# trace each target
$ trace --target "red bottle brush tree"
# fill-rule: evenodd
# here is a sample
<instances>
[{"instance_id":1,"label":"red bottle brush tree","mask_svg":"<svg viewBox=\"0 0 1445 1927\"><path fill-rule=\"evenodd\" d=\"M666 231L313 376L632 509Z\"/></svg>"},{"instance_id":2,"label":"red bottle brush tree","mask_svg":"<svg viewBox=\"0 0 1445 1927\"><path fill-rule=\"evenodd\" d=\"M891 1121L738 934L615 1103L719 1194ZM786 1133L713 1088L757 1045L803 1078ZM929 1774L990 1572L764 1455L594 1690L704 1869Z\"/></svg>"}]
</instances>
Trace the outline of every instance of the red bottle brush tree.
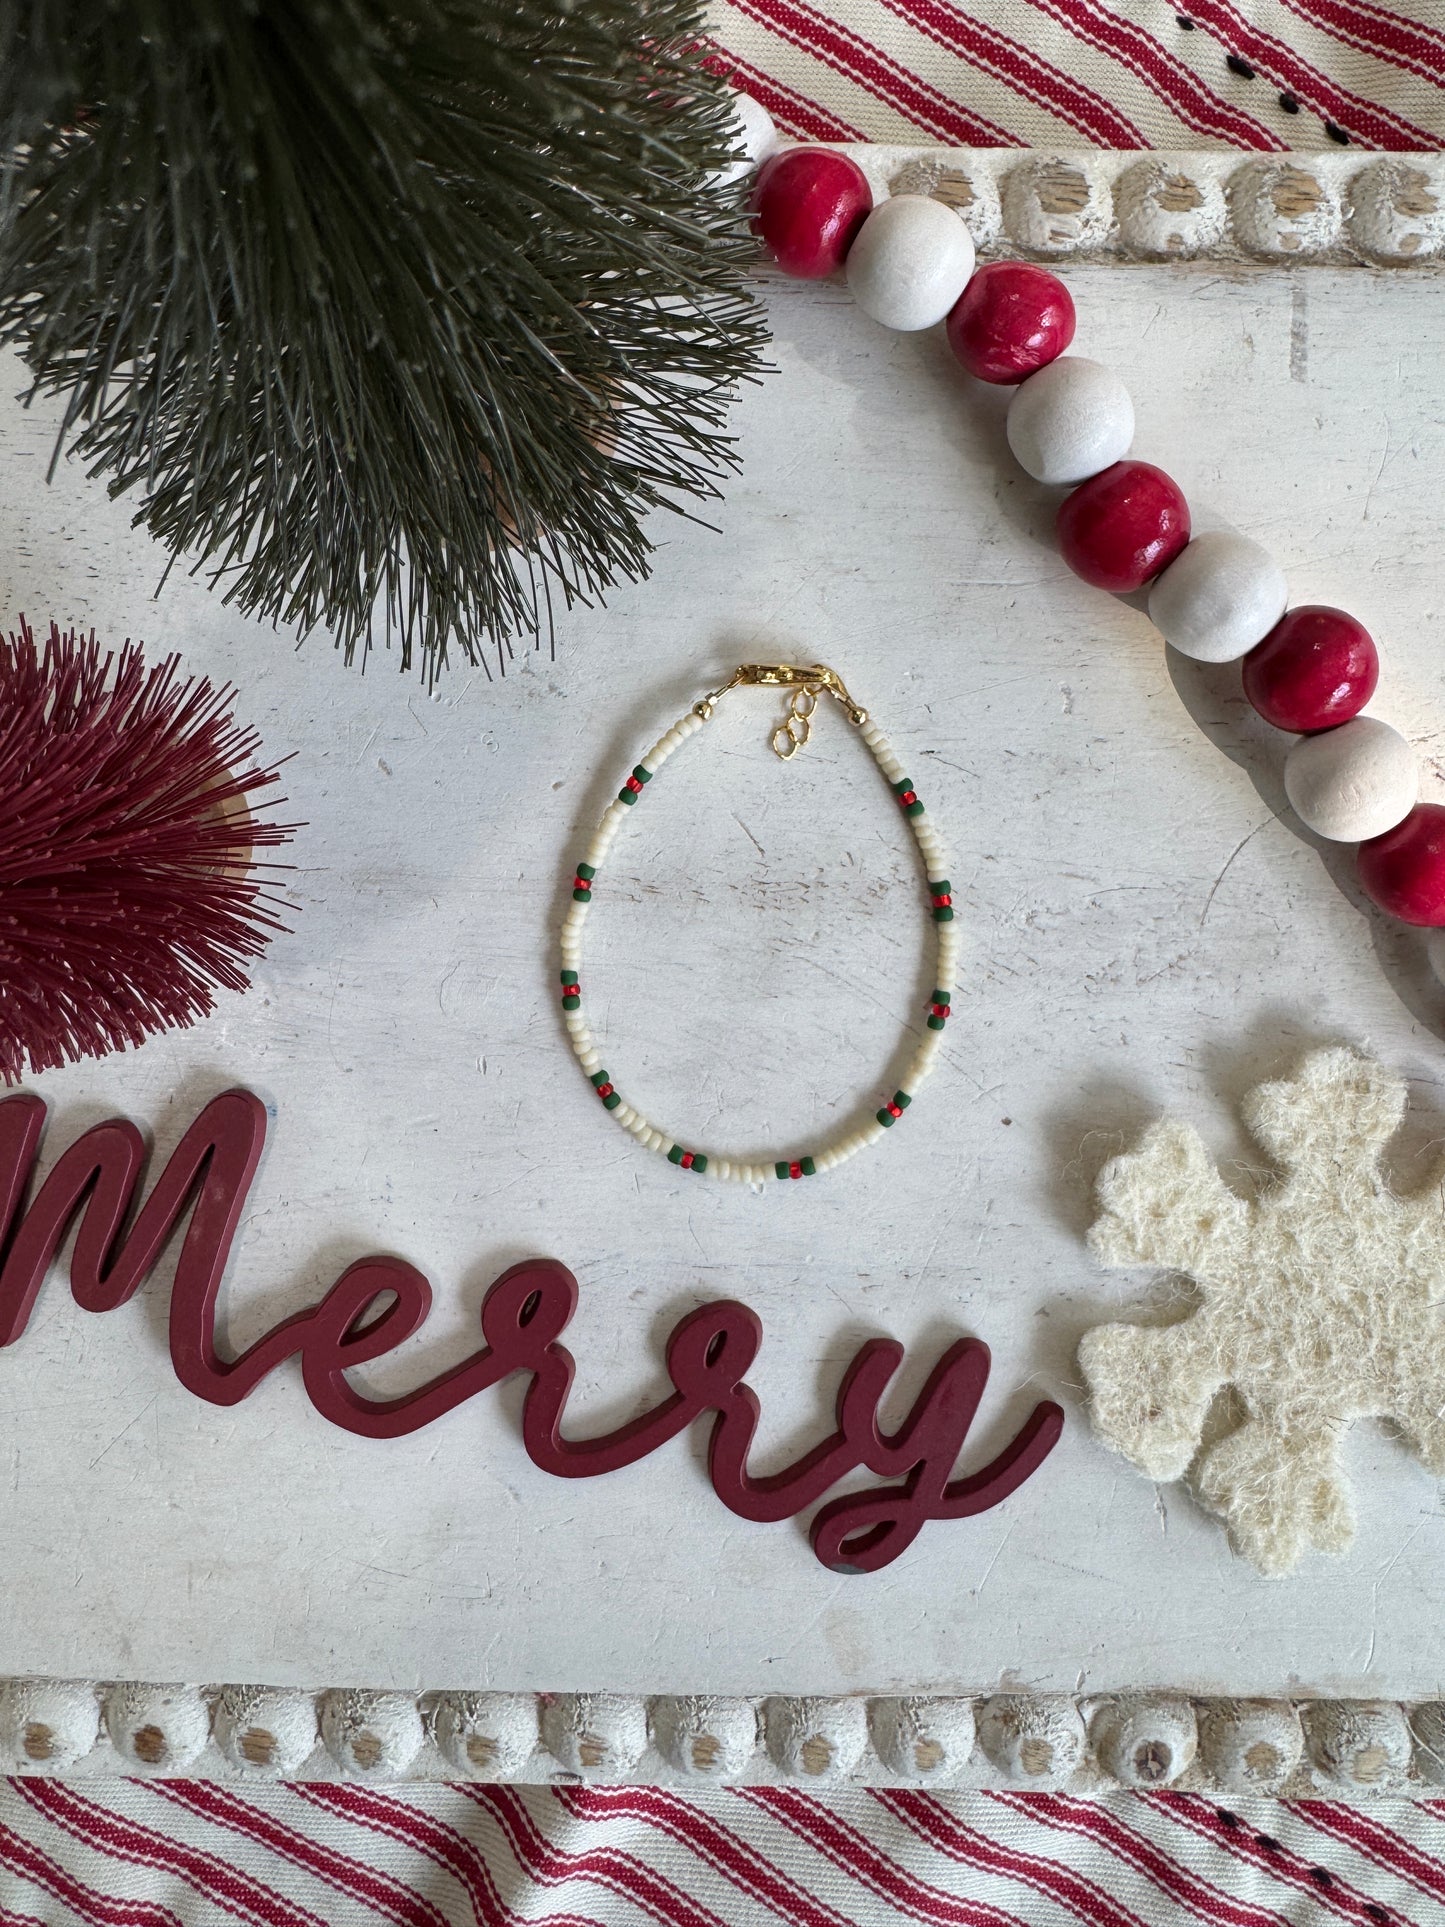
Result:
<instances>
[{"instance_id":1,"label":"red bottle brush tree","mask_svg":"<svg viewBox=\"0 0 1445 1927\"><path fill-rule=\"evenodd\" d=\"M256 852L286 842L293 828L256 817L250 799L278 781L275 768L250 767L260 743L231 715L232 690L181 675L175 656L148 667L139 648L127 644L117 652L52 626L43 646L25 623L0 645L0 1078L3 1082L138 1043L157 1030L189 1024L212 1010L216 989L243 990L250 964L282 926Z\"/></svg>"}]
</instances>

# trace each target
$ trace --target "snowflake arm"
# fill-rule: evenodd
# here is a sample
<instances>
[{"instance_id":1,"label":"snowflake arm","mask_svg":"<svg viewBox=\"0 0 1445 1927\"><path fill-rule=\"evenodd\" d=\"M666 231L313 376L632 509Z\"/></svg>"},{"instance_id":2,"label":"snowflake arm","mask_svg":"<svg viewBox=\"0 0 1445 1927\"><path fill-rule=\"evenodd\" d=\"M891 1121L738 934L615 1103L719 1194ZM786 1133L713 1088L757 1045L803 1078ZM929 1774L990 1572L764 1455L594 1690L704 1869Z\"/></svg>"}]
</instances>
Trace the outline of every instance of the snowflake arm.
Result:
<instances>
[{"instance_id":1,"label":"snowflake arm","mask_svg":"<svg viewBox=\"0 0 1445 1927\"><path fill-rule=\"evenodd\" d=\"M1080 1345L1079 1362L1090 1393L1090 1418L1097 1436L1152 1480L1169 1481L1183 1477L1197 1452L1206 1410L1228 1376L1208 1333L1197 1316L1183 1323L1160 1329L1121 1324L1102 1325L1086 1334Z\"/></svg>"},{"instance_id":2,"label":"snowflake arm","mask_svg":"<svg viewBox=\"0 0 1445 1927\"><path fill-rule=\"evenodd\" d=\"M1149 1128L1136 1151L1113 1159L1099 1176L1098 1191L1104 1211L1089 1232L1089 1244L1096 1257L1108 1267L1155 1266L1199 1275L1211 1263L1236 1247L1247 1224L1247 1206L1223 1183L1198 1133L1190 1126L1166 1118Z\"/></svg>"}]
</instances>

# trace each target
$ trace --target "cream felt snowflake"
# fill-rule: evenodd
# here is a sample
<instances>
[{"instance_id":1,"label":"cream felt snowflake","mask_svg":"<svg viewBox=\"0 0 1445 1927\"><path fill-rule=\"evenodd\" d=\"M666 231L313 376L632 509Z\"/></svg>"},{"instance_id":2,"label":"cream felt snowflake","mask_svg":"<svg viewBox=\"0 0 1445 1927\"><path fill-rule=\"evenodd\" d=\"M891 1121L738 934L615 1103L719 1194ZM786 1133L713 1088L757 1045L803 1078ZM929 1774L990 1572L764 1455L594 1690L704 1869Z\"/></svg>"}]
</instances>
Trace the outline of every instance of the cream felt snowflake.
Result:
<instances>
[{"instance_id":1,"label":"cream felt snowflake","mask_svg":"<svg viewBox=\"0 0 1445 1927\"><path fill-rule=\"evenodd\" d=\"M1106 1165L1098 1185L1103 1212L1088 1236L1093 1253L1107 1266L1158 1266L1190 1276L1204 1300L1191 1317L1161 1328L1110 1323L1088 1332L1079 1351L1097 1436L1155 1481L1181 1479L1196 1460L1207 1410L1221 1388L1232 1386L1247 1414L1237 1429L1199 1455L1192 1481L1203 1503L1224 1518L1235 1549L1270 1577L1287 1573L1308 1549L1343 1552L1354 1538L1354 1498L1339 1453L1349 1422L1367 1416L1391 1419L1431 1473L1445 1473L1445 1171L1411 1197L1393 1194L1380 1169L1380 1155L1402 1120L1407 1095L1403 1081L1352 1049L1329 1049L1310 1055L1293 1078L1256 1087L1240 1107L1248 1130L1283 1172L1250 1204L1225 1185L1196 1131L1168 1118L1151 1127L1138 1148Z\"/></svg>"}]
</instances>

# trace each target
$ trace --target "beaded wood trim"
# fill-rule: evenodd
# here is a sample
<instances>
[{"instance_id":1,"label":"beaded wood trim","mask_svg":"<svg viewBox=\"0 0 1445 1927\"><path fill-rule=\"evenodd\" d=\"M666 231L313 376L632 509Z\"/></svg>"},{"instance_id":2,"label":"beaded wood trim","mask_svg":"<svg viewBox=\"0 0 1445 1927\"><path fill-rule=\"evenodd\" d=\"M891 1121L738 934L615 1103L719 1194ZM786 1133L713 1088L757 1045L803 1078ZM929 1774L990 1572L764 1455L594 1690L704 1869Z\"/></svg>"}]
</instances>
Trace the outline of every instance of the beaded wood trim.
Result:
<instances>
[{"instance_id":1,"label":"beaded wood trim","mask_svg":"<svg viewBox=\"0 0 1445 1927\"><path fill-rule=\"evenodd\" d=\"M1121 263L1201 258L1264 267L1307 264L1435 269L1445 266L1445 156L1437 154L1295 153L1247 156L1234 151L1139 153L952 149L850 144L843 148L866 172L877 198L903 193L928 194L954 206L965 219L981 255L1020 254L1044 260L1088 258Z\"/></svg>"},{"instance_id":2,"label":"beaded wood trim","mask_svg":"<svg viewBox=\"0 0 1445 1927\"><path fill-rule=\"evenodd\" d=\"M119 1772L224 1779L267 1778L426 1781L487 1780L540 1785L584 1779L627 1784L727 1783L975 1788L1002 1785L1063 1789L1086 1796L1165 1785L1220 1796L1438 1797L1445 1782L1445 1702L1194 1698L1180 1691L1094 1697L1021 1693L979 1697L774 1697L389 1691L159 1685L14 1679L0 1683L0 1771L85 1778Z\"/></svg>"}]
</instances>

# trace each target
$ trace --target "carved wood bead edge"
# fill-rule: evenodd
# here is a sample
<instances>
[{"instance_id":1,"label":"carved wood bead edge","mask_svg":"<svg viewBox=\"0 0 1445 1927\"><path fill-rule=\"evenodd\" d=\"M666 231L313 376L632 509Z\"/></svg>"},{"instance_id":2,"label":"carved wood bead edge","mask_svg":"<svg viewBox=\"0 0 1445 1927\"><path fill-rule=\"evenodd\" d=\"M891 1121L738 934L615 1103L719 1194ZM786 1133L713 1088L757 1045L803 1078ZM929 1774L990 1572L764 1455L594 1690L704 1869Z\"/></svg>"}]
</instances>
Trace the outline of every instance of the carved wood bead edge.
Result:
<instances>
[{"instance_id":1,"label":"carved wood bead edge","mask_svg":"<svg viewBox=\"0 0 1445 1927\"><path fill-rule=\"evenodd\" d=\"M1156 153L926 148L854 144L842 147L863 169L878 200L893 194L926 194L948 202L963 215L981 256L1019 254L1043 260L1088 259L1118 263L1199 259L1270 268L1298 264L1439 270L1445 262L1445 156L1438 154L1290 153L1261 156L1228 151Z\"/></svg>"},{"instance_id":2,"label":"carved wood bead edge","mask_svg":"<svg viewBox=\"0 0 1445 1927\"><path fill-rule=\"evenodd\" d=\"M1131 1788L1172 1787L1226 1799L1249 1795L1438 1798L1445 1783L1445 1702L1200 1699L1170 1691L1089 1698L1040 1693L948 1698L766 1698L386 1691L122 1684L16 1679L0 1683L0 1771L85 1778L120 1772L222 1779L275 1778L418 1782L469 1779L541 1784L581 1779L630 1784L742 1783L963 1788L1015 1785L1098 1795Z\"/></svg>"}]
</instances>

